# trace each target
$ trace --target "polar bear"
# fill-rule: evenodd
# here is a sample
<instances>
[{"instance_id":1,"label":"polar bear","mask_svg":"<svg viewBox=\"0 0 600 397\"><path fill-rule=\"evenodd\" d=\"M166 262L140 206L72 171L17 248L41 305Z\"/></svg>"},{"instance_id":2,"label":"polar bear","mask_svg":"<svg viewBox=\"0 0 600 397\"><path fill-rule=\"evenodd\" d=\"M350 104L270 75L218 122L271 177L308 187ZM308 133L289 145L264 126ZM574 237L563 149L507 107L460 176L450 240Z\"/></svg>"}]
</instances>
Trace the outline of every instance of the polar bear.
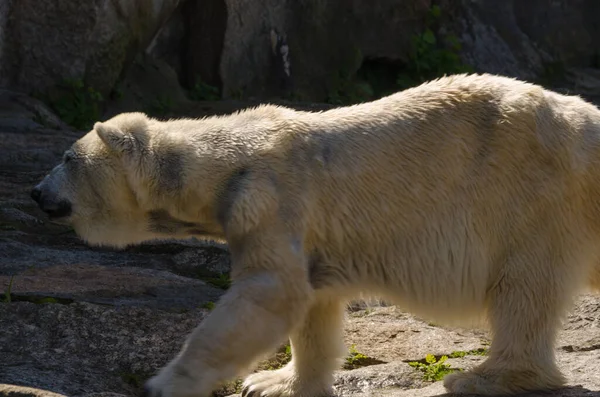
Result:
<instances>
[{"instance_id":1,"label":"polar bear","mask_svg":"<svg viewBox=\"0 0 600 397\"><path fill-rule=\"evenodd\" d=\"M487 360L473 370L447 375L443 383L450 392L490 395L559 388L566 382L555 362L553 346L560 322L579 290L600 287L600 110L577 97L560 95L524 81L489 74L452 75L367 103L319 112L297 111L267 104L226 116L160 121L139 113L126 113L98 123L66 152L63 159L30 194L53 220L69 223L88 244L121 247L157 238L204 237L228 242L232 257L232 286L188 338L179 354L146 383L145 395L166 397L207 396L221 381L250 372L256 362L289 337L293 360L282 369L248 375L244 383L243 396L311 397L331 394L334 374L346 352L342 342L344 304L362 294L383 297L420 316L450 323L486 320L494 336Z\"/></svg>"}]
</instances>

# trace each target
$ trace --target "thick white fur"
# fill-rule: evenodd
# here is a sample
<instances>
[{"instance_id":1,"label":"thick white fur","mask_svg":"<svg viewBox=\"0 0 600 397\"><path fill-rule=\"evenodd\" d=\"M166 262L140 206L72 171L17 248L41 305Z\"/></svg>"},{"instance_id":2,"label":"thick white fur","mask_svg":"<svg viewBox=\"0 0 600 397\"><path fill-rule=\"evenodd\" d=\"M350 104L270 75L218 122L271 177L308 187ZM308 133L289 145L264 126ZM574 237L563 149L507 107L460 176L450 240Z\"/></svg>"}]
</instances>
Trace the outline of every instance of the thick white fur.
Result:
<instances>
[{"instance_id":1,"label":"thick white fur","mask_svg":"<svg viewBox=\"0 0 600 397\"><path fill-rule=\"evenodd\" d=\"M362 293L389 298L406 310L440 321L467 323L482 318L488 321L494 336L487 361L472 371L448 375L443 383L451 392L493 394L559 388L565 381L555 363L553 353L556 330L574 295L584 287L600 287L600 110L576 97L562 96L534 85L492 75L463 75L444 78L368 103L311 114L273 106L263 106L228 116L160 122L139 114L124 114L100 124L74 146L93 174L103 176L95 182L94 194L106 195L102 200L92 200L88 180L80 177L64 195L73 201L72 224L89 243L122 246L161 236L148 230L146 213L159 209L182 221L202 225L207 235L228 241L233 256L233 285L214 310L190 336L180 354L147 384L148 395L165 397L206 396L221 381L249 370L255 362L290 336L293 353L292 362L282 370L253 374L245 380L245 393L264 396L309 397L330 393L334 373L344 352L341 337L344 303ZM180 189L164 189L159 174L167 152L181 161ZM187 237L184 231L174 237Z\"/></svg>"}]
</instances>

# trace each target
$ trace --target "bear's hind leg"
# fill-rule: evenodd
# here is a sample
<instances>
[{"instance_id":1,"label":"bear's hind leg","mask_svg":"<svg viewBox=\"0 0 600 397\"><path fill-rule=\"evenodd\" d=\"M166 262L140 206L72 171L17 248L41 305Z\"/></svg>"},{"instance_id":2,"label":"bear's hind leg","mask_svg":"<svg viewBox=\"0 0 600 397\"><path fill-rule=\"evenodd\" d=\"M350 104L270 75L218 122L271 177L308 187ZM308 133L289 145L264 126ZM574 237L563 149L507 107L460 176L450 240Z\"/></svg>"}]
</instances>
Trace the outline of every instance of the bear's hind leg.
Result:
<instances>
[{"instance_id":1,"label":"bear's hind leg","mask_svg":"<svg viewBox=\"0 0 600 397\"><path fill-rule=\"evenodd\" d=\"M342 335L344 306L337 298L318 298L309 310L304 322L295 329L290 336L292 352L292 361L282 368L274 371L262 371L248 376L244 383L242 396L285 397L318 397L330 395L332 391L333 373L341 364L340 360L345 352Z\"/></svg>"},{"instance_id":2,"label":"bear's hind leg","mask_svg":"<svg viewBox=\"0 0 600 397\"><path fill-rule=\"evenodd\" d=\"M472 371L455 373L445 376L444 385L450 392L458 394L502 395L533 391L551 390L563 387L566 381L556 365L554 354L554 346L562 312L570 297L569 278L565 271L569 268L556 263L549 267L541 266L536 268L524 262L513 261L507 268L513 272L507 272L498 284L490 291L488 311L493 337L488 359ZM576 266L572 266L571 271L576 271Z\"/></svg>"}]
</instances>

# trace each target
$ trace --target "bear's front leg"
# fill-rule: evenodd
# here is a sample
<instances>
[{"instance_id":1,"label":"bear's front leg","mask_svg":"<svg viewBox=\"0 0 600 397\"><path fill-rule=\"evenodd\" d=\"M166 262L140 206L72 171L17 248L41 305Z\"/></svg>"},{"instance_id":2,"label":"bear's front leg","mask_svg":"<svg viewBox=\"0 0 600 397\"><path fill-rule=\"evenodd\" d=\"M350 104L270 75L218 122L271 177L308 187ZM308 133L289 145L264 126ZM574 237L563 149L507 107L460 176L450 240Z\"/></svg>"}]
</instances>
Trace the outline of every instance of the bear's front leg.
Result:
<instances>
[{"instance_id":1,"label":"bear's front leg","mask_svg":"<svg viewBox=\"0 0 600 397\"><path fill-rule=\"evenodd\" d=\"M264 236L257 232L252 236L231 246L233 263L232 274L233 284L206 319L192 332L178 356L145 384L145 395L149 397L207 397L223 381L242 374L267 353L273 350L286 339L297 322L303 319L312 301L312 289L309 283L304 257L290 241L286 234L276 233Z\"/></svg>"},{"instance_id":2,"label":"bear's front leg","mask_svg":"<svg viewBox=\"0 0 600 397\"><path fill-rule=\"evenodd\" d=\"M338 297L325 295L321 293L316 298L302 323L292 331L290 336L292 352L292 361L281 369L274 371L262 371L249 376L245 381L242 393L243 397L255 396L274 397L321 397L331 395L334 371L342 365L342 357L347 353L343 343L343 332L344 304Z\"/></svg>"}]
</instances>

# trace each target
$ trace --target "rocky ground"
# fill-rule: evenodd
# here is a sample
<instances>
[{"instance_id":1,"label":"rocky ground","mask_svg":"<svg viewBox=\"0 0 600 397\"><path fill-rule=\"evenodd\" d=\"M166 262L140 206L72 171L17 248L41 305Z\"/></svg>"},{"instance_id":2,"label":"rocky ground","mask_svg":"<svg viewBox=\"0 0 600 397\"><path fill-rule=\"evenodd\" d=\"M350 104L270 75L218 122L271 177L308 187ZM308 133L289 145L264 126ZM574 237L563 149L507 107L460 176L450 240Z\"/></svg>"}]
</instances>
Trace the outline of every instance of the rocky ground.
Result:
<instances>
[{"instance_id":1,"label":"rocky ground","mask_svg":"<svg viewBox=\"0 0 600 397\"><path fill-rule=\"evenodd\" d=\"M76 238L71 230L47 223L29 198L29 190L59 159L62 153L81 133L66 127L39 103L29 98L0 91L0 301L0 396L134 396L146 378L174 356L185 337L208 312L227 286L229 259L226 247L192 240L183 242L159 242L118 252L87 247ZM348 307L345 339L350 351L345 367L336 376L337 396L440 396L445 394L439 380L446 371L471 367L483 360L488 339L484 331L445 328L416 318L393 306L373 304ZM557 349L559 361L569 380L569 388L552 394L556 396L600 396L600 297L583 295L565 323ZM262 364L261 368L274 368L283 364L289 357L283 346L281 351ZM237 393L240 383L232 382L219 391L220 396ZM425 364L427 355L450 356L446 362ZM209 106L196 108L197 113L229 111L226 107L218 109Z\"/></svg>"}]
</instances>

